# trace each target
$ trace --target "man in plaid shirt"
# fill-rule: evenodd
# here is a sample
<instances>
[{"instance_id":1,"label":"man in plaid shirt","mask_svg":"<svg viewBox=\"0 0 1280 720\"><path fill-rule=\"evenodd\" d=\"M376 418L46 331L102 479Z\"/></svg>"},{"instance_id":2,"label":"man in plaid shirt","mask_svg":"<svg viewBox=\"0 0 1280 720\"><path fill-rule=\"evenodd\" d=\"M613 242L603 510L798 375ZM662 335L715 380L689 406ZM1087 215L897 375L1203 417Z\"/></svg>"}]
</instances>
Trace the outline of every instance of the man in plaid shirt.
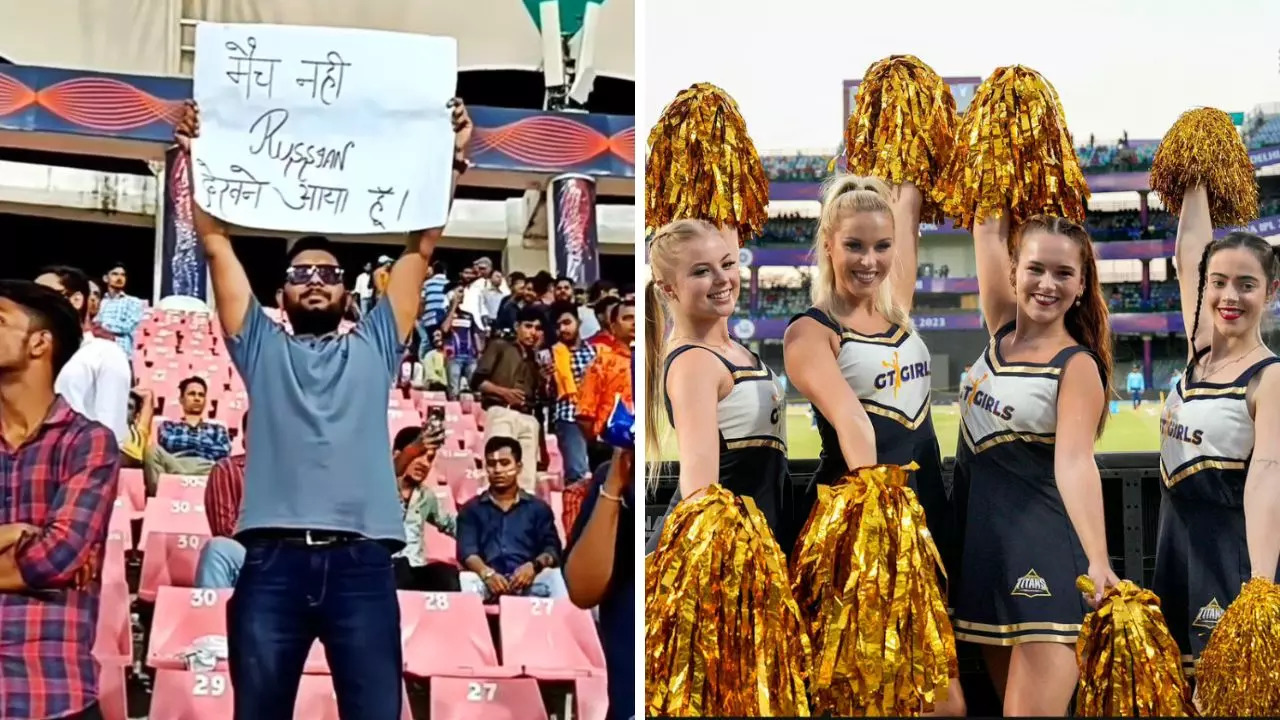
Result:
<instances>
[{"instance_id":1,"label":"man in plaid shirt","mask_svg":"<svg viewBox=\"0 0 1280 720\"><path fill-rule=\"evenodd\" d=\"M555 371L557 397L552 410L552 424L564 462L565 482L569 484L587 477L590 473L587 442L577 422L578 410L576 401L587 369L597 357L597 348L581 338L577 306L571 302L557 302L552 305L550 315L556 328L558 342L552 349Z\"/></svg>"},{"instance_id":2,"label":"man in plaid shirt","mask_svg":"<svg viewBox=\"0 0 1280 720\"><path fill-rule=\"evenodd\" d=\"M101 569L109 516L116 493L120 454L112 431L75 412L54 390L54 379L81 345L82 331L76 311L60 293L26 281L0 280L0 718L7 720L53 719L101 720L97 699L97 665L91 655L98 617Z\"/></svg>"}]
</instances>

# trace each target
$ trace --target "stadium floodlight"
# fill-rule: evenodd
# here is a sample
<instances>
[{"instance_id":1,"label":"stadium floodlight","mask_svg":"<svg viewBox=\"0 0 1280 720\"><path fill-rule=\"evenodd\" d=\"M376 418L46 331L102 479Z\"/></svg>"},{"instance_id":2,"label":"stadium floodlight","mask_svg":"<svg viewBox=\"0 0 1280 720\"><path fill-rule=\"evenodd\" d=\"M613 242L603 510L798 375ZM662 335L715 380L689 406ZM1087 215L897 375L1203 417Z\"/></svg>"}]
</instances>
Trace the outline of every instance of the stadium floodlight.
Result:
<instances>
[{"instance_id":1,"label":"stadium floodlight","mask_svg":"<svg viewBox=\"0 0 1280 720\"><path fill-rule=\"evenodd\" d=\"M571 100L581 105L585 105L593 89L596 77L595 64L595 56L601 7L601 3L589 2L585 5L582 25L579 36L579 48L575 64L575 74L569 94Z\"/></svg>"},{"instance_id":2,"label":"stadium floodlight","mask_svg":"<svg viewBox=\"0 0 1280 720\"><path fill-rule=\"evenodd\" d=\"M543 0L539 6L543 68L545 88L560 88L565 85L564 56L558 0Z\"/></svg>"}]
</instances>

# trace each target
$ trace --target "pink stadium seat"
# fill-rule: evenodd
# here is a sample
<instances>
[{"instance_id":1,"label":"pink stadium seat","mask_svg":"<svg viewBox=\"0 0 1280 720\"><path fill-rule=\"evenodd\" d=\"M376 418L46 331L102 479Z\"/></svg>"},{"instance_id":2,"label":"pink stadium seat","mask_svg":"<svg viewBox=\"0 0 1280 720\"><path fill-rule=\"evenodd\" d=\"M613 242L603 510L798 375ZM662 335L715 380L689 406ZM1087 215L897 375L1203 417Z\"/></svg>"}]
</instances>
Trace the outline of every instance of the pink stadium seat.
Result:
<instances>
[{"instance_id":1,"label":"pink stadium seat","mask_svg":"<svg viewBox=\"0 0 1280 720\"><path fill-rule=\"evenodd\" d=\"M167 720L223 720L233 717L232 683L226 672L207 672L195 673L182 670L163 669L156 671L149 717Z\"/></svg>"},{"instance_id":2,"label":"pink stadium seat","mask_svg":"<svg viewBox=\"0 0 1280 720\"><path fill-rule=\"evenodd\" d=\"M195 503L185 500L153 498L147 502L143 517L141 535L138 539L138 547L145 548L148 536L152 532L161 532L202 535L206 536L211 535L203 503Z\"/></svg>"},{"instance_id":3,"label":"pink stadium seat","mask_svg":"<svg viewBox=\"0 0 1280 720\"><path fill-rule=\"evenodd\" d=\"M460 507L480 493L482 487L487 484L487 475L483 470L471 469L459 471L455 469L448 472L445 477L456 506Z\"/></svg>"},{"instance_id":4,"label":"pink stadium seat","mask_svg":"<svg viewBox=\"0 0 1280 720\"><path fill-rule=\"evenodd\" d=\"M166 500L185 501L192 505L203 505L207 481L207 476L187 476L171 474L161 474L157 480L156 500Z\"/></svg>"},{"instance_id":5,"label":"pink stadium seat","mask_svg":"<svg viewBox=\"0 0 1280 720\"><path fill-rule=\"evenodd\" d=\"M515 669L504 668L499 665L482 600L479 595L468 593L421 593L422 608L405 642L405 673L418 677L430 677L442 675L484 677L513 676Z\"/></svg>"},{"instance_id":6,"label":"pink stadium seat","mask_svg":"<svg viewBox=\"0 0 1280 720\"><path fill-rule=\"evenodd\" d=\"M446 401L445 405L446 409L446 416L459 416L463 414L461 403L456 401Z\"/></svg>"},{"instance_id":7,"label":"pink stadium seat","mask_svg":"<svg viewBox=\"0 0 1280 720\"><path fill-rule=\"evenodd\" d=\"M99 710L104 720L128 720L127 705L126 667L122 665L103 662L99 671L99 693L98 698Z\"/></svg>"},{"instance_id":8,"label":"pink stadium seat","mask_svg":"<svg viewBox=\"0 0 1280 720\"><path fill-rule=\"evenodd\" d=\"M190 649L194 640L206 636L226 636L226 605L232 590L193 589L164 586L157 590L146 660L146 666L157 669L185 669L185 664L181 656ZM225 668L225 662L219 661L219 667Z\"/></svg>"},{"instance_id":9,"label":"pink stadium seat","mask_svg":"<svg viewBox=\"0 0 1280 720\"><path fill-rule=\"evenodd\" d=\"M433 720L473 720L478 717L487 720L549 720L536 680L528 678L489 679L473 678L433 677L430 682L431 697L429 717Z\"/></svg>"},{"instance_id":10,"label":"pink stadium seat","mask_svg":"<svg viewBox=\"0 0 1280 720\"><path fill-rule=\"evenodd\" d=\"M117 537L127 549L133 549L134 544L132 520L135 516L141 514L129 508L129 502L123 498L117 498L114 503L108 524L108 535Z\"/></svg>"},{"instance_id":11,"label":"pink stadium seat","mask_svg":"<svg viewBox=\"0 0 1280 720\"><path fill-rule=\"evenodd\" d=\"M210 538L206 521L204 534L198 534L192 531L178 533L170 532L152 532L142 545L143 557L138 594L139 599L148 602L153 601L162 586L173 586L181 588L193 587L201 548Z\"/></svg>"},{"instance_id":12,"label":"pink stadium seat","mask_svg":"<svg viewBox=\"0 0 1280 720\"><path fill-rule=\"evenodd\" d=\"M423 541L424 559L428 562L446 563L460 568L457 558L457 548L455 539L441 532L431 525L425 525L424 530Z\"/></svg>"},{"instance_id":13,"label":"pink stadium seat","mask_svg":"<svg viewBox=\"0 0 1280 720\"><path fill-rule=\"evenodd\" d=\"M577 710L577 719L582 720L605 720L608 712L609 704L607 678L602 676L594 676L583 678L578 678L575 682L575 690Z\"/></svg>"},{"instance_id":14,"label":"pink stadium seat","mask_svg":"<svg viewBox=\"0 0 1280 720\"><path fill-rule=\"evenodd\" d=\"M118 492L119 497L126 498L130 504L130 509L140 514L145 506L146 497L144 476L142 468L123 468L119 471Z\"/></svg>"},{"instance_id":15,"label":"pink stadium seat","mask_svg":"<svg viewBox=\"0 0 1280 720\"><path fill-rule=\"evenodd\" d=\"M548 500L554 515L556 527L558 531L562 545L567 542L563 525L563 515L564 509L563 496L563 492L555 491L550 491Z\"/></svg>"},{"instance_id":16,"label":"pink stadium seat","mask_svg":"<svg viewBox=\"0 0 1280 720\"><path fill-rule=\"evenodd\" d=\"M125 572L124 541L109 537L106 544L101 583L99 616L93 654L101 662L127 666L132 662L133 650L129 589Z\"/></svg>"},{"instance_id":17,"label":"pink stadium seat","mask_svg":"<svg viewBox=\"0 0 1280 720\"><path fill-rule=\"evenodd\" d=\"M505 596L500 599L499 621L504 665L536 678L550 680L571 680L586 676L605 675L605 662L599 636L590 612L576 607L567 599L548 599Z\"/></svg>"}]
</instances>

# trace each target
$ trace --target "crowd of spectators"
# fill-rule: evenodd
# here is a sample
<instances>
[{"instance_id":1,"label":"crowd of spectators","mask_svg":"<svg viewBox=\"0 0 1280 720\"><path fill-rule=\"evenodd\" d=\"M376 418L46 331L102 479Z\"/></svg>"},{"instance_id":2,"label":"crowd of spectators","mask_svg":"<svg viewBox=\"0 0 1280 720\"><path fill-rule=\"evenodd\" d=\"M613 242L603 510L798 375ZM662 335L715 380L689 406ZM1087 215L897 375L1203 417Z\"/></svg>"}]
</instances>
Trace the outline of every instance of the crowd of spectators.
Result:
<instances>
[{"instance_id":1,"label":"crowd of spectators","mask_svg":"<svg viewBox=\"0 0 1280 720\"><path fill-rule=\"evenodd\" d=\"M454 275L438 261L421 290L423 302L414 337L405 345L398 390L434 393L477 409L483 431L479 494L456 509L444 506L427 479L446 440L442 416L399 430L388 450L399 487L406 545L394 556L398 589L434 592L472 592L492 604L504 596L564 597L571 593L562 574L567 545L583 532L596 498L579 512L590 490L611 498L630 497L630 481L609 470L616 452L599 440L616 402L633 403L634 291L603 280L586 289L546 273L505 275L483 257ZM211 399L210 384L227 380L201 372L179 379L162 399L139 375L156 372L154 356L143 360L140 328L153 313L144 300L127 294L128 269L116 263L96 282L72 266L48 267L31 284L66 300L80 333L50 378L57 399L53 411L100 423L111 447L97 449L110 481L90 490L96 495L68 499L86 506L68 531L85 544L55 550L69 557L99 554L87 567L95 573L121 466L141 471L146 498L156 497L161 478L173 476L199 480L210 537L200 545L192 585L211 590L234 588L247 558L237 532L245 490L249 412ZM384 297L391 258L381 257L356 278L338 335L354 332ZM6 508L0 506L0 576L7 552L24 558L34 526L13 522ZM535 481L550 467L550 436L563 460L564 506L554 512ZM10 461L14 447L22 458L22 442L0 445L0 490L31 482L31 474ZM87 628L97 624L96 580L88 575L74 621ZM81 677L86 698L69 693L44 705L24 705L40 712L93 704L94 681ZM456 540L457 558L428 560L423 538L437 532ZM14 606L10 588L0 586L0 608L8 622L34 621L35 606ZM295 330L281 291L275 308L258 309L293 335ZM32 690L7 671L0 674L0 698ZM307 266L306 284L318 274L342 282L342 269ZM591 579L576 595L601 602L599 583ZM87 505L100 502L103 517L88 512ZM92 644L92 632L85 631L78 642ZM588 579L601 574L578 566ZM611 633L619 636L615 611ZM44 662L33 655L27 665Z\"/></svg>"}]
</instances>

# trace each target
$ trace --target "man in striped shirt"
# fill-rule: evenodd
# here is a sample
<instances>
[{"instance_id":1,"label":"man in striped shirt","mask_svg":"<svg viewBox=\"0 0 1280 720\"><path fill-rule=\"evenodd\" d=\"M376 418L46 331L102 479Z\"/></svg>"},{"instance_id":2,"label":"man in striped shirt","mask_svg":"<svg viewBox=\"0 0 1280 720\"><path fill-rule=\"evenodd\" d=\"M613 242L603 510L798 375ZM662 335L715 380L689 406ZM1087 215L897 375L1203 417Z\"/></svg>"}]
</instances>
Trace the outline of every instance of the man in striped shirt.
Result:
<instances>
[{"instance_id":1,"label":"man in striped shirt","mask_svg":"<svg viewBox=\"0 0 1280 720\"><path fill-rule=\"evenodd\" d=\"M7 720L102 720L98 705L98 667L91 654L96 635L101 587L100 575L111 508L116 497L120 454L115 436L108 428L78 413L54 391L54 380L81 345L83 329L75 308L57 291L24 281L0 280L0 718Z\"/></svg>"},{"instance_id":2,"label":"man in striped shirt","mask_svg":"<svg viewBox=\"0 0 1280 720\"><path fill-rule=\"evenodd\" d=\"M447 267L443 261L436 260L432 263L429 278L423 283L421 295L421 315L418 327L420 341L419 357L423 357L432 349L432 338L435 330L440 329L448 308L446 293L448 283L447 276Z\"/></svg>"},{"instance_id":3,"label":"man in striped shirt","mask_svg":"<svg viewBox=\"0 0 1280 720\"><path fill-rule=\"evenodd\" d=\"M239 517L244 488L246 453L241 453L219 460L209 473L205 495L205 510L212 537L201 549L195 577L195 587L218 589L233 588L244 561L246 552L244 546L234 539L236 524ZM246 410L240 431L247 434L249 414Z\"/></svg>"}]
</instances>

